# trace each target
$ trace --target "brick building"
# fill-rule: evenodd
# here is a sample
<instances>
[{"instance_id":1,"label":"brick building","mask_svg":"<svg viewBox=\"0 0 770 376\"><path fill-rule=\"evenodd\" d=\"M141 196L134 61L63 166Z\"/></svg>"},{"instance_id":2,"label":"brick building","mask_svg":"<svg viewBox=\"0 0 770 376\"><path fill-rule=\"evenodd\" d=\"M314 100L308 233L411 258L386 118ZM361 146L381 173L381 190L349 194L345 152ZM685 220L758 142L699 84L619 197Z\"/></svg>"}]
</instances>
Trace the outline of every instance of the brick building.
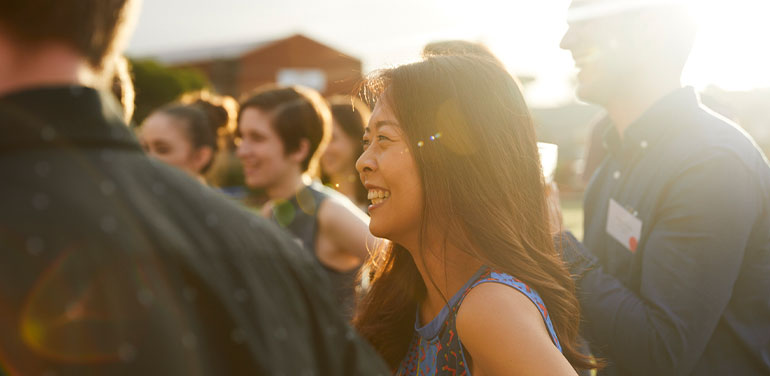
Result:
<instances>
[{"instance_id":1,"label":"brick building","mask_svg":"<svg viewBox=\"0 0 770 376\"><path fill-rule=\"evenodd\" d=\"M194 68L204 73L209 79L216 91L236 98L258 86L269 83L292 84L299 84L317 89L325 96L336 94L350 94L362 77L362 64L360 60L302 35L296 34L285 38L258 42L223 45L157 54L154 58L163 63L176 67Z\"/></svg>"}]
</instances>

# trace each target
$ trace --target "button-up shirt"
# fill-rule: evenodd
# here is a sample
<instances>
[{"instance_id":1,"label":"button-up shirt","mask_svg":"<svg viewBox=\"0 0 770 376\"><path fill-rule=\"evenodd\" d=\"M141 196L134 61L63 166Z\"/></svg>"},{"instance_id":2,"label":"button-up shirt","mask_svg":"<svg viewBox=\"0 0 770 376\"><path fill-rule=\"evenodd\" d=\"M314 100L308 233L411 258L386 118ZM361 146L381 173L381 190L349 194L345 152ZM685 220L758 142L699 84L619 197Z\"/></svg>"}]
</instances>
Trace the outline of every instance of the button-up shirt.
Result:
<instances>
[{"instance_id":1,"label":"button-up shirt","mask_svg":"<svg viewBox=\"0 0 770 376\"><path fill-rule=\"evenodd\" d=\"M609 360L608 374L639 375L770 375L770 168L766 159L747 135L734 125L701 107L693 88L684 88L670 94L659 101L628 127L621 138L614 126L605 136L606 157L591 180L585 196L585 246L589 256L599 262L578 281L579 296L587 325L585 333L598 351ZM630 217L641 222L640 236L631 243L622 243L608 234L610 199Z\"/></svg>"}]
</instances>

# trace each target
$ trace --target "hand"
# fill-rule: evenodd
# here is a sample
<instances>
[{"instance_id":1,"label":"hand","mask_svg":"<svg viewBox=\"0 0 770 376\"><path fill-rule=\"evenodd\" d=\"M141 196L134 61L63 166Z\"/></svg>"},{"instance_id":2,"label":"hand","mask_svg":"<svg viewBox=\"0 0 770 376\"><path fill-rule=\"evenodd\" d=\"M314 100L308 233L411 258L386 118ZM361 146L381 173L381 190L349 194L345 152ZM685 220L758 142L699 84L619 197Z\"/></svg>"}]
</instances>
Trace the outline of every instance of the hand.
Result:
<instances>
[{"instance_id":1,"label":"hand","mask_svg":"<svg viewBox=\"0 0 770 376\"><path fill-rule=\"evenodd\" d=\"M595 256L588 251L583 244L579 241L568 231L558 233L554 237L556 251L560 253L570 273L574 279L579 280L584 274L598 265L598 261Z\"/></svg>"}]
</instances>

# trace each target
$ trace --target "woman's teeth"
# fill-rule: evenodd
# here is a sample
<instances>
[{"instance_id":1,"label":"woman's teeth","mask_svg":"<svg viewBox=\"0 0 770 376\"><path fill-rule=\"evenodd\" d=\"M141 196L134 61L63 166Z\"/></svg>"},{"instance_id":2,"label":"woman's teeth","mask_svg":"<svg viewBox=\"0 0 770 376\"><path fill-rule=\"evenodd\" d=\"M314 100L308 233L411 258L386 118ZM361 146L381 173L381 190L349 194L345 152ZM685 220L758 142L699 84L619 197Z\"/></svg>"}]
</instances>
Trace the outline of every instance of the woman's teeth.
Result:
<instances>
[{"instance_id":1,"label":"woman's teeth","mask_svg":"<svg viewBox=\"0 0 770 376\"><path fill-rule=\"evenodd\" d=\"M376 205L385 201L390 196L390 192L388 191L376 190L369 190L368 193L368 199L372 201L370 202L374 205Z\"/></svg>"}]
</instances>

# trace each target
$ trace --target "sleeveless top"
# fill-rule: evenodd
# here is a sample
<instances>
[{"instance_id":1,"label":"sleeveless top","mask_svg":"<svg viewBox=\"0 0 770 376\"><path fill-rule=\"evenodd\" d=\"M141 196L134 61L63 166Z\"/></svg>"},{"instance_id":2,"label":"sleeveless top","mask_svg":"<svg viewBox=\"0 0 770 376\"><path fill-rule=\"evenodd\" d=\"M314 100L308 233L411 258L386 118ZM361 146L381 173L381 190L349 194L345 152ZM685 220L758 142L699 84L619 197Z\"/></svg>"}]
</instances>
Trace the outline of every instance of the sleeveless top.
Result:
<instances>
[{"instance_id":1,"label":"sleeveless top","mask_svg":"<svg viewBox=\"0 0 770 376\"><path fill-rule=\"evenodd\" d=\"M512 287L526 296L536 305L542 316L554 344L561 352L562 349L544 303L538 294L523 282L510 275L493 271L486 267L482 267L449 301L448 303L434 319L423 327L419 327L419 309L415 325L415 333L409 347L407 354L394 375L400 376L421 375L446 375L467 376L471 375L464 353L464 348L457 335L456 322L456 315L463 300L473 287L483 283L499 283Z\"/></svg>"},{"instance_id":2,"label":"sleeveless top","mask_svg":"<svg viewBox=\"0 0 770 376\"><path fill-rule=\"evenodd\" d=\"M315 241L317 237L318 227L317 214L322 202L327 199L348 199L339 193L316 182L314 182L300 190L288 200L278 200L273 207L271 218L280 226L286 229L317 259L315 248ZM358 269L347 272L339 272L324 265L319 262L331 280L334 294L343 311L347 317L351 317L355 299L355 282Z\"/></svg>"}]
</instances>

